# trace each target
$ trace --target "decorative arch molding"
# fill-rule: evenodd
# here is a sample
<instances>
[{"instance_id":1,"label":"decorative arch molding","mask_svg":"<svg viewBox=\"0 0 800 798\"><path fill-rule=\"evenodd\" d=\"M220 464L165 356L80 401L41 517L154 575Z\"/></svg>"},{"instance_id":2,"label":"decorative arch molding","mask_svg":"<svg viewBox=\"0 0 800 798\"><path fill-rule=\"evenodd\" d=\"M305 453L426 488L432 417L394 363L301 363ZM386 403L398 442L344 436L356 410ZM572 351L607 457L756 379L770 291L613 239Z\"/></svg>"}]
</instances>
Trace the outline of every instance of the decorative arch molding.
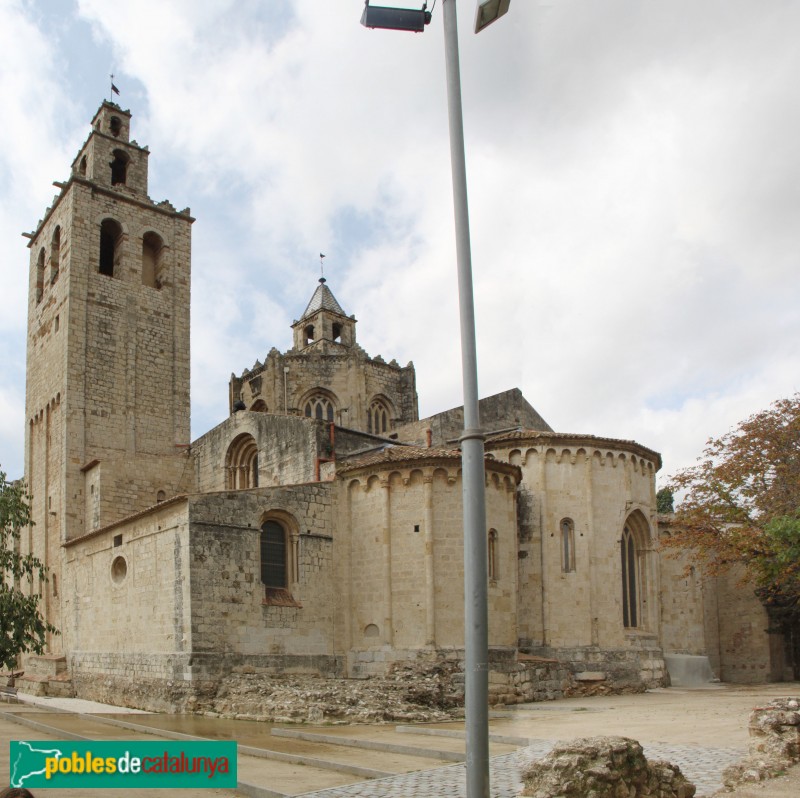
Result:
<instances>
[{"instance_id":1,"label":"decorative arch molding","mask_svg":"<svg viewBox=\"0 0 800 798\"><path fill-rule=\"evenodd\" d=\"M237 490L258 487L258 449L255 439L248 433L242 433L234 438L228 448L225 461L226 477L226 488L230 490Z\"/></svg>"}]
</instances>

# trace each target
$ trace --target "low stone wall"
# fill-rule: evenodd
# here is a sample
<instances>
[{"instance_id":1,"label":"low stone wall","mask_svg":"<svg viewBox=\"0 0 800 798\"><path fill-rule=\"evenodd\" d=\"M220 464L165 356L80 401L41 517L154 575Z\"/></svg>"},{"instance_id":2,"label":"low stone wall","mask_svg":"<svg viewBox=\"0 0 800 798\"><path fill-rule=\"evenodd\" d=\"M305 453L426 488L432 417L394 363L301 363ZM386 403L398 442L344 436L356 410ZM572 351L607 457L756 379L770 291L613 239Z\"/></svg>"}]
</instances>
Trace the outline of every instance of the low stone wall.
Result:
<instances>
[{"instance_id":1,"label":"low stone wall","mask_svg":"<svg viewBox=\"0 0 800 798\"><path fill-rule=\"evenodd\" d=\"M693 798L696 787L684 777L678 767L662 761L648 762L639 743L631 739L620 737L592 737L560 743L543 759L534 761L523 768L522 776L524 785L521 795L533 798L588 798L646 798Z\"/></svg>"},{"instance_id":2,"label":"low stone wall","mask_svg":"<svg viewBox=\"0 0 800 798\"><path fill-rule=\"evenodd\" d=\"M505 661L499 660L491 663L489 675L489 703L506 705L553 700L569 694L575 683L568 668L557 660L527 655L518 655Z\"/></svg>"},{"instance_id":3,"label":"low stone wall","mask_svg":"<svg viewBox=\"0 0 800 798\"><path fill-rule=\"evenodd\" d=\"M729 790L744 782L755 782L781 775L786 768L800 761L800 698L784 698L775 700L763 707L756 707L751 713L748 726L750 739L748 757L740 763L726 769L723 773L723 782Z\"/></svg>"},{"instance_id":4,"label":"low stone wall","mask_svg":"<svg viewBox=\"0 0 800 798\"><path fill-rule=\"evenodd\" d=\"M186 655L160 658L118 655L83 653L72 658L73 683L78 697L153 711L182 712L282 722L362 722L442 720L463 715L465 684L463 652L452 651L427 654L386 664L383 674L351 679L339 677L343 665L334 657ZM490 653L489 704L508 705L556 699L575 692L576 683L568 668L557 660L521 655L513 651L495 650Z\"/></svg>"},{"instance_id":5,"label":"low stone wall","mask_svg":"<svg viewBox=\"0 0 800 798\"><path fill-rule=\"evenodd\" d=\"M639 692L658 687L670 686L669 676L661 648L643 645L634 648L602 649L595 647L559 648L541 647L530 647L525 650L528 654L559 663L566 673L564 696L613 694Z\"/></svg>"}]
</instances>

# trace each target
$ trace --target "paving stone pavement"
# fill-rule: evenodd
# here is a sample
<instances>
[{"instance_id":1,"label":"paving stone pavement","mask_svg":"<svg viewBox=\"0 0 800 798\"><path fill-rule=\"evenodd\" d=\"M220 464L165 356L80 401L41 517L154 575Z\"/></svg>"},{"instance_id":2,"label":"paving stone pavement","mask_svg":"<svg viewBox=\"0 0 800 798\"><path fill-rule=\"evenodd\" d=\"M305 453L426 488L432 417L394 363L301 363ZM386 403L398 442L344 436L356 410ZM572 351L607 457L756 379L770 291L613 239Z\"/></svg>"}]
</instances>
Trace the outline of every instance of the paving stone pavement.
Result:
<instances>
[{"instance_id":1,"label":"paving stone pavement","mask_svg":"<svg viewBox=\"0 0 800 798\"><path fill-rule=\"evenodd\" d=\"M465 764L457 764L364 782L352 785L303 794L303 798L388 798L430 798L434 796L446 796L450 798L466 798ZM646 758L666 760L680 767L685 776L697 786L697 798L711 795L722 786L721 775L724 768L742 759L746 752L738 749L703 748L689 745L651 744L643 745ZM526 762L544 757L558 741L554 740L538 740L513 753L491 757L490 764L491 798L516 798L522 787L520 772Z\"/></svg>"}]
</instances>

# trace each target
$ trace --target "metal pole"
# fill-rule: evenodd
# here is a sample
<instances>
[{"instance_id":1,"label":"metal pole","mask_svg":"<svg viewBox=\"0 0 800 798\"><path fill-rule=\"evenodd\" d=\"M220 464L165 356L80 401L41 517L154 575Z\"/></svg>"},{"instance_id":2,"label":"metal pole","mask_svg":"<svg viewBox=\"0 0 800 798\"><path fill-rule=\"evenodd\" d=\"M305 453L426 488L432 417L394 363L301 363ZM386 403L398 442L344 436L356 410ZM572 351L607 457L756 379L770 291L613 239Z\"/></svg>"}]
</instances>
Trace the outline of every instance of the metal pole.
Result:
<instances>
[{"instance_id":1,"label":"metal pole","mask_svg":"<svg viewBox=\"0 0 800 798\"><path fill-rule=\"evenodd\" d=\"M478 398L476 345L462 109L457 24L456 0L443 0L446 69L458 274L464 404L464 432L460 439L462 447L462 480L464 521L465 673L467 798L489 798L488 678L487 542L485 500L484 436L480 427Z\"/></svg>"}]
</instances>

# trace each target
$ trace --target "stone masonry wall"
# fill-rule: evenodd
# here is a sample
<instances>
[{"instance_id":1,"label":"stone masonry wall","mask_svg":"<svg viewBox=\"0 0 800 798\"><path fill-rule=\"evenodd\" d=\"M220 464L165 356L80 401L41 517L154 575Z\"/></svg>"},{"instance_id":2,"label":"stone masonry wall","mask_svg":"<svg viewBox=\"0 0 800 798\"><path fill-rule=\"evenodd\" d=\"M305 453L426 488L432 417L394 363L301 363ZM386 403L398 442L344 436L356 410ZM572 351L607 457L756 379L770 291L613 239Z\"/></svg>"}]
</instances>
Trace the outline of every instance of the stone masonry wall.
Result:
<instances>
[{"instance_id":1,"label":"stone masonry wall","mask_svg":"<svg viewBox=\"0 0 800 798\"><path fill-rule=\"evenodd\" d=\"M551 431L550 427L532 406L527 401L517 387L508 391L481 399L478 404L482 429L489 432L514 427L522 427L535 430ZM463 407L456 407L415 422L405 424L397 430L399 441L425 446L426 430L431 429L433 446L443 446L458 439L463 431Z\"/></svg>"},{"instance_id":2,"label":"stone masonry wall","mask_svg":"<svg viewBox=\"0 0 800 798\"><path fill-rule=\"evenodd\" d=\"M333 511L336 496L330 484L317 483L288 487L266 488L193 496L190 500L191 544L190 558L193 649L200 679L216 678L237 665L251 663L259 668L316 670L321 664L326 672L335 667L333 626L335 596L332 561L334 540ZM260 527L266 517L276 520L287 530L289 541L289 574L288 599L272 603L260 577Z\"/></svg>"},{"instance_id":3,"label":"stone masonry wall","mask_svg":"<svg viewBox=\"0 0 800 798\"><path fill-rule=\"evenodd\" d=\"M224 491L228 486L226 475L226 454L233 441L239 436L245 434L253 436L258 449L259 486L274 486L309 482L315 479L316 460L327 451L329 432L327 423L316 420L248 411L238 411L194 442L192 448L197 492Z\"/></svg>"},{"instance_id":4,"label":"stone masonry wall","mask_svg":"<svg viewBox=\"0 0 800 798\"><path fill-rule=\"evenodd\" d=\"M189 540L187 501L180 499L161 505L138 517L103 530L65 548L65 578L62 584L65 623L62 628L64 650L68 651L73 679L82 697L94 697L92 682L102 675L123 683L142 683L189 679L192 675L187 661L192 647L189 592Z\"/></svg>"}]
</instances>

